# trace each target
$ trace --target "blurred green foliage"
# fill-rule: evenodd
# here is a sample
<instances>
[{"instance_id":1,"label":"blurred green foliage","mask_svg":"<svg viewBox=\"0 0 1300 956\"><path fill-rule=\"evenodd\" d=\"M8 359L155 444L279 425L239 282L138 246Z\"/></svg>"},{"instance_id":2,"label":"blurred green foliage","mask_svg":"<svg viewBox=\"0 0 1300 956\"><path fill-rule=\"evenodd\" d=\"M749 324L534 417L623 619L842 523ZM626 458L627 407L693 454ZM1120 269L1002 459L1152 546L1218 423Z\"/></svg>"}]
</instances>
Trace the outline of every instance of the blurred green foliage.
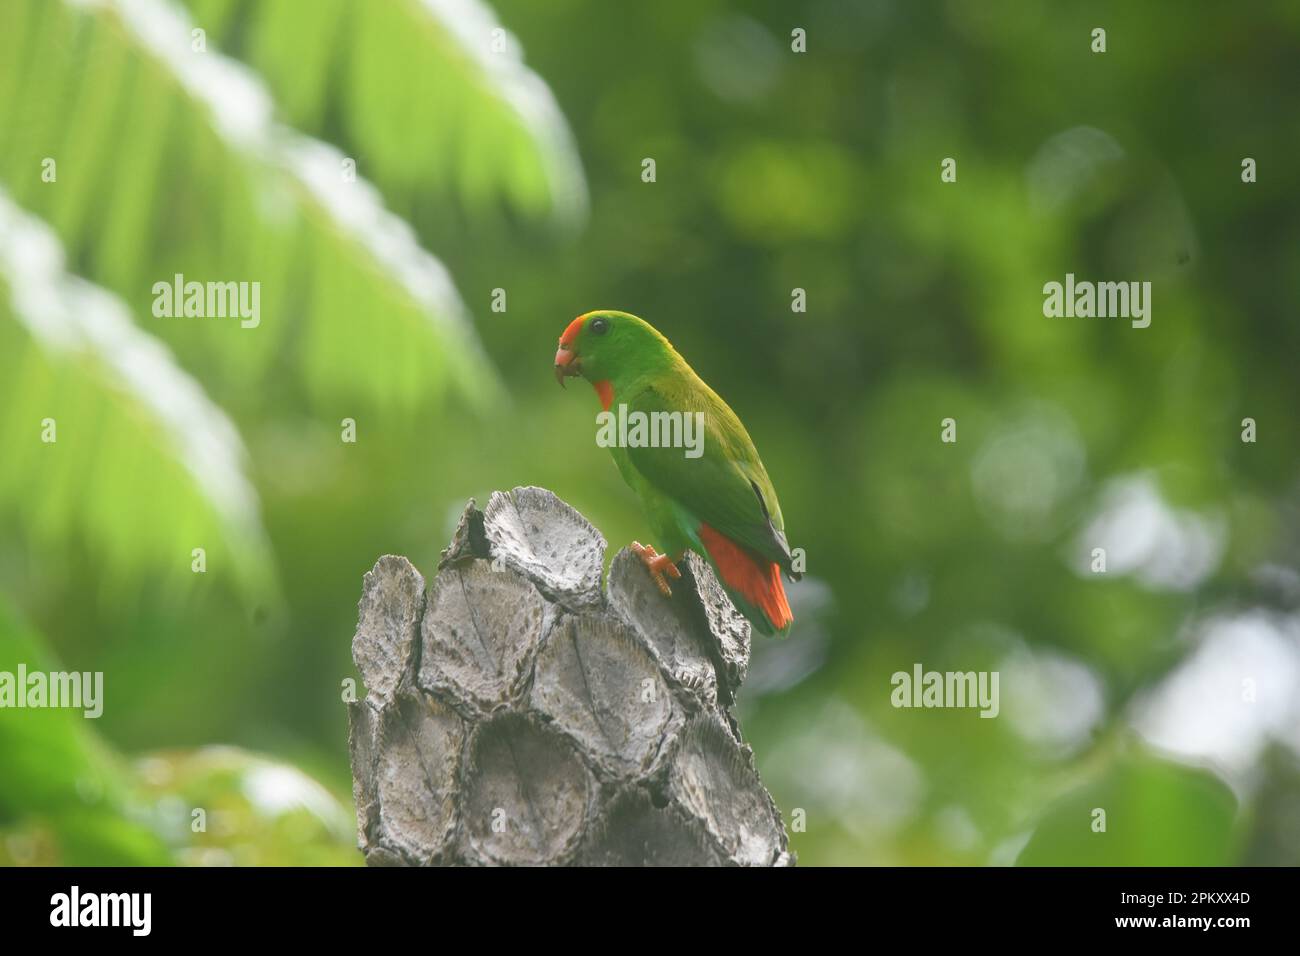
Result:
<instances>
[{"instance_id":1,"label":"blurred green foliage","mask_svg":"<svg viewBox=\"0 0 1300 956\"><path fill-rule=\"evenodd\" d=\"M295 766L349 800L342 691L361 576L382 552L404 553L429 575L466 498L525 483L547 486L591 518L615 548L646 532L634 498L593 438L594 397L554 388L549 357L567 320L592 308L625 308L654 322L745 421L779 490L792 545L806 549L810 579L792 591L796 630L787 643L760 645L740 706L762 775L796 829L791 842L804 864L1300 863L1269 834L1294 832L1300 687L1298 440L1300 130L1290 105L1300 70L1300 9L1284 0L1250 5L867 0L495 3L506 36L480 3L215 0L86 4L17 0L0 5L0 200L19 206L0 223L0 556L0 671L19 659L105 672L105 716L0 712L0 861L354 862L349 831ZM918 662L928 669L1001 672L1002 714L893 709L889 676ZM1152 324L1043 318L1042 286L1065 277L1152 281ZM152 284L186 278L262 282L262 323L154 318ZM268 771L297 799L261 804L246 779ZM208 832L195 834L177 806L211 808ZM63 257L22 258L48 233ZM1098 543L1110 554L1105 575L1089 570ZM58 420L58 443L39 442L45 417ZM1241 182L1242 157L1257 160L1258 183ZM943 158L957 159L957 182L940 182ZM195 547L207 549L207 573L190 573ZM792 289L807 290L807 313L791 312ZM957 443L939 441L943 419L957 421ZM41 180L43 158L57 159L58 182ZM1107 29L1107 52L1090 51L1096 26ZM807 53L791 51L792 29L807 31ZM1240 441L1245 417L1258 423L1258 442ZM144 381L122 355L148 355Z\"/></svg>"}]
</instances>

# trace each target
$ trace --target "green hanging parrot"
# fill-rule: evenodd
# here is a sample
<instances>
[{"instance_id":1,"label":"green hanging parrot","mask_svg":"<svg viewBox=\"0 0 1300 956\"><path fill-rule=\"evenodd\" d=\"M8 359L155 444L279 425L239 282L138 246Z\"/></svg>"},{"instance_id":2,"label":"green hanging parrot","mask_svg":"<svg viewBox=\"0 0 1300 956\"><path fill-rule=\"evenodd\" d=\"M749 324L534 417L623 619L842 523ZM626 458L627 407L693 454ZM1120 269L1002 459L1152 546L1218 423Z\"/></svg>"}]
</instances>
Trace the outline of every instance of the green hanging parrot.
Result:
<instances>
[{"instance_id":1,"label":"green hanging parrot","mask_svg":"<svg viewBox=\"0 0 1300 956\"><path fill-rule=\"evenodd\" d=\"M746 429L730 407L697 375L663 335L639 317L625 312L600 310L574 318L560 337L553 370L562 387L567 376L582 376L592 383L605 412L610 435L617 418L619 439L607 442L623 479L638 494L663 553L634 541L632 546L665 596L672 595L667 578L680 578L678 565L688 547L707 558L736 606L762 634L785 636L793 620L781 578L782 571L797 581L777 495Z\"/></svg>"}]
</instances>

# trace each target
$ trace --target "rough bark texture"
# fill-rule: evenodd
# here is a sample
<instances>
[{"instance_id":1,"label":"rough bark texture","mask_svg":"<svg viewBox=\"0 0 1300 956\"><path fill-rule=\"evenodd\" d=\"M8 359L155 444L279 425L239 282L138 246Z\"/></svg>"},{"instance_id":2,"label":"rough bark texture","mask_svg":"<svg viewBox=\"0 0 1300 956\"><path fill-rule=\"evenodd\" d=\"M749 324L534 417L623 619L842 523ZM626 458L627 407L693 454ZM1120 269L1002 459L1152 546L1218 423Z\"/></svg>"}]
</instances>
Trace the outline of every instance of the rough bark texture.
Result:
<instances>
[{"instance_id":1,"label":"rough bark texture","mask_svg":"<svg viewBox=\"0 0 1300 956\"><path fill-rule=\"evenodd\" d=\"M365 577L352 653L369 694L350 706L350 741L360 848L371 865L485 864L690 865L787 865L793 862L779 810L763 787L730 708L749 661L750 631L706 564L690 553L671 600L661 595L638 560L625 548L612 562L606 591L600 585L606 541L580 514L546 490L526 487L493 494L482 512L471 499L426 595L424 580L406 558L386 555Z\"/></svg>"}]
</instances>

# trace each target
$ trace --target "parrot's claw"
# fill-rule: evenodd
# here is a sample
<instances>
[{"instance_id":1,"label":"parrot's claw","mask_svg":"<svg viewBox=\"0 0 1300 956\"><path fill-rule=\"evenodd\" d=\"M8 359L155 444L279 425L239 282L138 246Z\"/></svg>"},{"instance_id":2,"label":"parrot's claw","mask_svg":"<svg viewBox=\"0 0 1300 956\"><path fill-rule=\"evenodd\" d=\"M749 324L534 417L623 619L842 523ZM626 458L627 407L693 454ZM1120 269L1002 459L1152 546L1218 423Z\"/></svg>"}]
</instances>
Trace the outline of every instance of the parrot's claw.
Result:
<instances>
[{"instance_id":1,"label":"parrot's claw","mask_svg":"<svg viewBox=\"0 0 1300 956\"><path fill-rule=\"evenodd\" d=\"M667 597L671 597L672 592L665 575L674 579L680 579L681 573L668 554L658 554L652 546L645 546L634 540L630 546L632 551L641 559L661 592Z\"/></svg>"}]
</instances>

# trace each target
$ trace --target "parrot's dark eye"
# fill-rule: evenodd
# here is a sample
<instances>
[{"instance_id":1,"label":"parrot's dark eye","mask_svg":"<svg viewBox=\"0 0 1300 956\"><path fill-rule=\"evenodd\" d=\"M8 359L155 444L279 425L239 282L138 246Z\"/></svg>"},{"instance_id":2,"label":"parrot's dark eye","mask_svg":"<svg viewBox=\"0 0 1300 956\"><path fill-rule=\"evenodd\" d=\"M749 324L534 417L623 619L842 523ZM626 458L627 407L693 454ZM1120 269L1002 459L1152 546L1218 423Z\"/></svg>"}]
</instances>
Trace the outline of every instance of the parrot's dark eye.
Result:
<instances>
[{"instance_id":1,"label":"parrot's dark eye","mask_svg":"<svg viewBox=\"0 0 1300 956\"><path fill-rule=\"evenodd\" d=\"M608 331L609 323L607 318L599 317L592 320L590 324L590 330L593 335L603 335Z\"/></svg>"}]
</instances>

